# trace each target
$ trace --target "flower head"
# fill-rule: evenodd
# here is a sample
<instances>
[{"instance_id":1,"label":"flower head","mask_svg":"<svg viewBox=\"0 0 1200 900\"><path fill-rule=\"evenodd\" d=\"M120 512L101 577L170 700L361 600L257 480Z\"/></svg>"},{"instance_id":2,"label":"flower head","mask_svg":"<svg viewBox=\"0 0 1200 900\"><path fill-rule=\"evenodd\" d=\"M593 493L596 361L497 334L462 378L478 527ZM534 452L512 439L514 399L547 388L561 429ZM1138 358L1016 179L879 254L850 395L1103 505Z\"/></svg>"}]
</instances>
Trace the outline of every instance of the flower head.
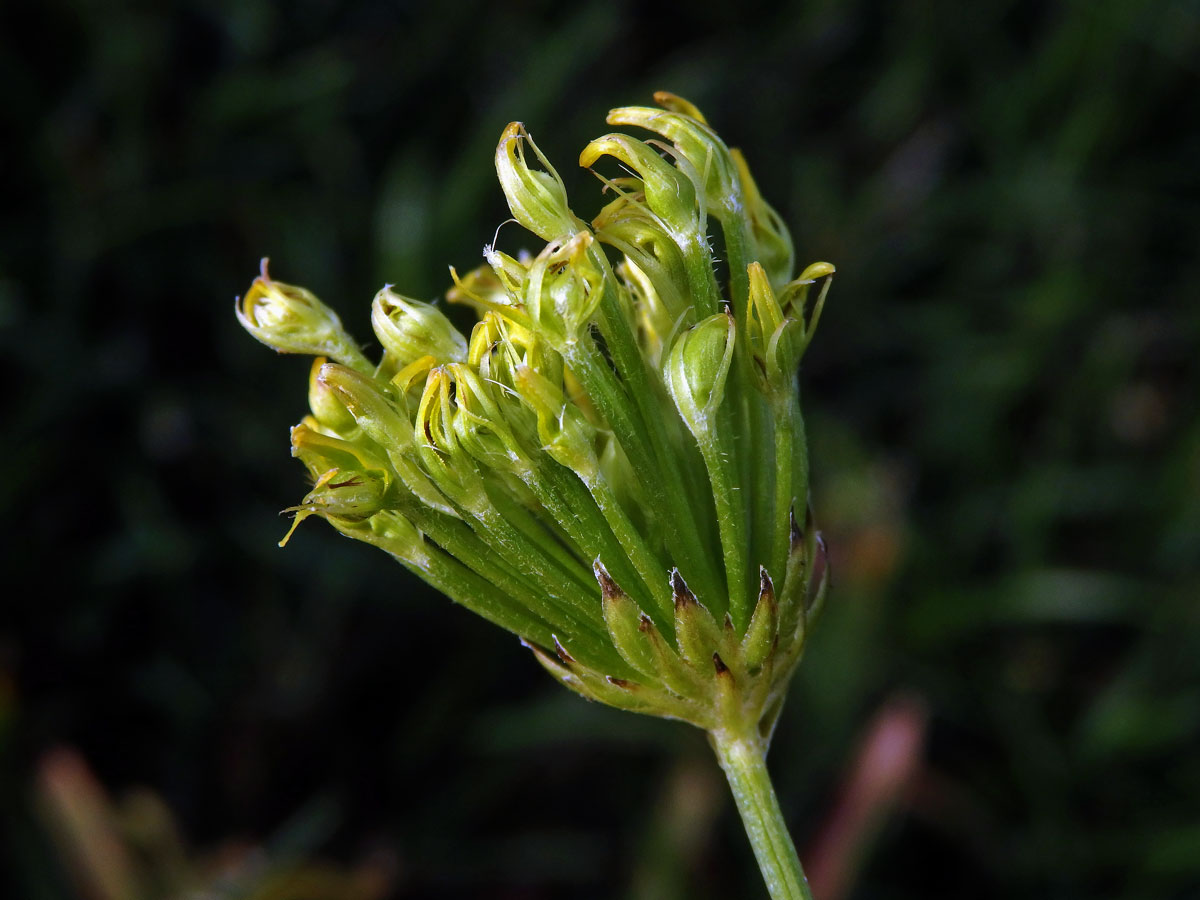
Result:
<instances>
[{"instance_id":1,"label":"flower head","mask_svg":"<svg viewBox=\"0 0 1200 900\"><path fill-rule=\"evenodd\" d=\"M295 518L322 517L344 534L380 546L440 591L520 636L553 675L580 694L616 706L686 720L705 728L754 728L768 736L828 580L822 545L807 510L808 474L795 371L820 318L834 267L816 262L793 280L791 239L778 214L764 202L740 152L726 146L692 103L659 93L660 108L614 109L607 122L653 132L648 141L614 132L586 145L580 165L624 170L613 177L597 172L610 199L589 224L572 212L562 180L519 123L507 127L496 150L496 171L514 218L545 244L540 253L509 255L489 245L484 266L455 278L447 299L475 307L480 316L468 336L458 331L440 307L382 289L372 306L372 324L384 352L378 366L368 362L332 312L307 291L270 280L265 268L237 309L239 321L258 339L279 350L317 355L308 389L312 414L292 430L293 451L314 478ZM712 250L714 229L720 230L730 278L722 285Z\"/></svg>"}]
</instances>

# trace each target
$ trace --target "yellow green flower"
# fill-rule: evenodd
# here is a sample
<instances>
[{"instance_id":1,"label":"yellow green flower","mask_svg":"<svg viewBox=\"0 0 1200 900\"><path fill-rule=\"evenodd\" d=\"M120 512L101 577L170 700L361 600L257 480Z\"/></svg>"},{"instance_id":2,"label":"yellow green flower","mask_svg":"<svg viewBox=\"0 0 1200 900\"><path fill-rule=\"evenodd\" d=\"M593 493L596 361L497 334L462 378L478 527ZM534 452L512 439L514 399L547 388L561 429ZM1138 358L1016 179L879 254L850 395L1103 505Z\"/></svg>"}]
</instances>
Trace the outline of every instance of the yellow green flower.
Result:
<instances>
[{"instance_id":1,"label":"yellow green flower","mask_svg":"<svg viewBox=\"0 0 1200 900\"><path fill-rule=\"evenodd\" d=\"M579 164L596 169L608 201L589 224L571 210L562 180L520 123L507 126L496 149L496 170L513 215L540 243L512 255L487 246L484 266L455 278L446 299L473 307L480 315L469 335L459 333L442 307L381 289L372 306L372 326L384 352L377 364L368 361L332 312L307 291L259 276L238 308L239 322L275 350L318 356L309 385L311 414L292 431L293 454L307 466L315 485L297 508L297 520L319 515L345 535L379 546L447 596L518 635L553 676L580 695L618 707L687 721L709 732L734 789L774 896L805 896L800 871L775 844L757 842L751 818L779 819L761 761L811 624L822 604L829 570L808 509L808 469L796 371L820 318L834 268L817 262L793 279L792 239L777 213L764 202L741 153L726 146L694 105L665 92L655 96L661 107L614 109L607 122L651 131L647 140L612 132L585 145ZM718 229L726 263L718 266L712 250Z\"/></svg>"}]
</instances>

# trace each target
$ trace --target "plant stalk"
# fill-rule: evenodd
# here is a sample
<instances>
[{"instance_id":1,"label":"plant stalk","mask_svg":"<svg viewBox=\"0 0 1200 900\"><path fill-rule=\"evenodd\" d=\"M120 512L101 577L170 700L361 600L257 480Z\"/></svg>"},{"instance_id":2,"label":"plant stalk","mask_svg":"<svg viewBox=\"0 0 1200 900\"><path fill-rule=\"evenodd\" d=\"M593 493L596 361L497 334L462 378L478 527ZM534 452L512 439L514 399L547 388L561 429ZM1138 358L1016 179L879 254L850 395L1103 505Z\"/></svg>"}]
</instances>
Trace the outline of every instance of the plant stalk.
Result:
<instances>
[{"instance_id":1,"label":"plant stalk","mask_svg":"<svg viewBox=\"0 0 1200 900\"><path fill-rule=\"evenodd\" d=\"M709 735L720 765L726 776L770 896L774 900L812 900L807 880L782 815L766 766L766 743L756 735L724 730L713 730Z\"/></svg>"}]
</instances>

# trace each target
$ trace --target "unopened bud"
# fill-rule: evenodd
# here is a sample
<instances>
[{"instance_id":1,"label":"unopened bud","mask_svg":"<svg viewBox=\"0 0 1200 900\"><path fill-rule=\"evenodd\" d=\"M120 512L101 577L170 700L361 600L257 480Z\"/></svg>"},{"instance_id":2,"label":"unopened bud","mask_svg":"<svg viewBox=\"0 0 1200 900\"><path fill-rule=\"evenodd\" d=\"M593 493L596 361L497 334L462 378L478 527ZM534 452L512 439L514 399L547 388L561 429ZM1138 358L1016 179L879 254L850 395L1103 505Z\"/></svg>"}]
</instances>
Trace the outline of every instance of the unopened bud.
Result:
<instances>
[{"instance_id":1,"label":"unopened bud","mask_svg":"<svg viewBox=\"0 0 1200 900\"><path fill-rule=\"evenodd\" d=\"M237 305L236 314L239 322L256 339L279 352L326 356L357 369L368 371L372 368L357 346L345 331L337 315L306 289L271 280L267 268L268 260L264 258L261 264L260 276L253 282L250 289Z\"/></svg>"},{"instance_id":2,"label":"unopened bud","mask_svg":"<svg viewBox=\"0 0 1200 900\"><path fill-rule=\"evenodd\" d=\"M360 441L351 442L319 431L312 427L316 423L310 418L291 428L292 455L302 461L314 479L318 479L326 472L334 468L346 471L357 471L369 469L384 470L387 465L383 455Z\"/></svg>"},{"instance_id":3,"label":"unopened bud","mask_svg":"<svg viewBox=\"0 0 1200 900\"><path fill-rule=\"evenodd\" d=\"M521 123L513 122L504 130L496 151L496 168L500 183L514 218L533 233L547 241L573 234L585 226L570 210L563 182L546 157L542 154ZM531 169L526 159L526 143L546 171Z\"/></svg>"},{"instance_id":4,"label":"unopened bud","mask_svg":"<svg viewBox=\"0 0 1200 900\"><path fill-rule=\"evenodd\" d=\"M384 448L393 450L405 447L410 444L410 427L400 411L382 391L380 385L372 379L345 367L326 363L317 372L316 379L339 400L366 436Z\"/></svg>"},{"instance_id":5,"label":"unopened bud","mask_svg":"<svg viewBox=\"0 0 1200 900\"><path fill-rule=\"evenodd\" d=\"M345 536L362 541L383 549L399 561L420 571L427 565L431 552L424 539L424 535L403 515L393 510L383 510L365 519L356 519L327 515L325 520Z\"/></svg>"},{"instance_id":6,"label":"unopened bud","mask_svg":"<svg viewBox=\"0 0 1200 900\"><path fill-rule=\"evenodd\" d=\"M695 183L685 172L667 162L650 145L626 135L614 133L594 140L585 147L580 157L580 166L591 167L601 156L610 155L636 172L643 183L647 206L666 226L677 242L686 243L704 239L704 210L697 203Z\"/></svg>"},{"instance_id":7,"label":"unopened bud","mask_svg":"<svg viewBox=\"0 0 1200 900\"><path fill-rule=\"evenodd\" d=\"M517 385L521 397L537 414L539 438L545 451L558 463L576 472L585 483L593 483L599 471L599 464L595 451L596 428L590 424L577 406L568 402L562 389L528 366L522 365L517 370Z\"/></svg>"},{"instance_id":8,"label":"unopened bud","mask_svg":"<svg viewBox=\"0 0 1200 900\"><path fill-rule=\"evenodd\" d=\"M324 516L334 516L356 520L368 517L386 507L385 497L388 489L388 479L385 473L379 470L344 470L335 468L327 471L320 476L313 488L302 501L303 507Z\"/></svg>"},{"instance_id":9,"label":"unopened bud","mask_svg":"<svg viewBox=\"0 0 1200 900\"><path fill-rule=\"evenodd\" d=\"M678 410L694 436L707 430L711 424L710 419L721 403L734 349L735 324L732 316L725 313L718 313L703 320L678 337L669 354L664 374L668 390Z\"/></svg>"},{"instance_id":10,"label":"unopened bud","mask_svg":"<svg viewBox=\"0 0 1200 900\"><path fill-rule=\"evenodd\" d=\"M624 107L611 110L606 121L611 125L634 125L657 133L670 140L679 154L687 160L698 174L706 205L722 220L743 213L742 187L736 165L728 147L704 121L703 116L689 103L671 95L666 95L696 112L696 117L683 112L642 107Z\"/></svg>"},{"instance_id":11,"label":"unopened bud","mask_svg":"<svg viewBox=\"0 0 1200 900\"><path fill-rule=\"evenodd\" d=\"M457 515L452 506L415 462L416 447L414 443L412 425L375 381L344 367L326 364L317 376L338 398L354 418L364 437L379 446L407 489L428 506L451 515Z\"/></svg>"},{"instance_id":12,"label":"unopened bud","mask_svg":"<svg viewBox=\"0 0 1200 900\"><path fill-rule=\"evenodd\" d=\"M554 347L573 342L586 327L601 301L604 290L604 275L590 257L589 250L594 240L590 232L581 231L562 244L551 243L540 253L531 266L526 284L525 307L538 332Z\"/></svg>"},{"instance_id":13,"label":"unopened bud","mask_svg":"<svg viewBox=\"0 0 1200 900\"><path fill-rule=\"evenodd\" d=\"M384 348L395 360L397 368L401 368L426 355L431 355L439 362L460 362L466 359L467 344L465 338L443 313L431 304L401 296L388 286L377 293L372 306L371 322L374 330Z\"/></svg>"},{"instance_id":14,"label":"unopened bud","mask_svg":"<svg viewBox=\"0 0 1200 900\"><path fill-rule=\"evenodd\" d=\"M786 317L762 266L756 262L748 266L749 294L749 313L746 327L750 352L755 364L753 368L756 383L761 391L789 391L795 371L804 348L804 323L800 320Z\"/></svg>"},{"instance_id":15,"label":"unopened bud","mask_svg":"<svg viewBox=\"0 0 1200 900\"><path fill-rule=\"evenodd\" d=\"M825 262L816 262L806 267L799 277L785 286L779 296L779 303L785 315L804 322L803 339L805 346L811 341L819 321L828 292L832 282L832 277L836 270L832 264ZM818 280L825 278L811 313L806 310L811 286Z\"/></svg>"}]
</instances>

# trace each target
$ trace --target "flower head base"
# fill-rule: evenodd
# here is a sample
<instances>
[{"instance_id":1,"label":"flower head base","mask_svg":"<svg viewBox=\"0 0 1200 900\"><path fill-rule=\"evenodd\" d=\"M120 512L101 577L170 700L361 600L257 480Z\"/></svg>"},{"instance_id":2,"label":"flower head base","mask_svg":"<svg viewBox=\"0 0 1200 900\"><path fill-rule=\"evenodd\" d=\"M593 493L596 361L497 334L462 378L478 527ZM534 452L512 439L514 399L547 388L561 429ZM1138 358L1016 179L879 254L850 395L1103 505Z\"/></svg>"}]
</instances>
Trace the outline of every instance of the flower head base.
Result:
<instances>
[{"instance_id":1,"label":"flower head base","mask_svg":"<svg viewBox=\"0 0 1200 900\"><path fill-rule=\"evenodd\" d=\"M382 547L440 591L520 636L555 677L581 694L612 705L685 720L710 730L733 728L768 736L828 582L823 547L807 512L808 472L795 371L817 325L834 268L818 262L792 280L792 240L777 214L763 201L740 152L725 145L694 106L672 94L658 94L661 109L623 108L610 113L609 124L642 127L670 143L611 133L586 145L579 162L588 168L611 156L627 174L601 178L612 198L589 225L571 211L562 181L519 123L506 128L495 155L499 179L515 219L546 243L540 253L514 256L486 247L486 266L455 278L447 297L481 313L469 336L461 334L439 307L383 289L375 298L371 322L384 352L377 366L368 362L332 312L306 291L269 280L265 267L238 309L239 320L256 338L280 351L317 355L308 390L312 414L292 430L293 451L314 478L295 518L322 517L344 534ZM720 228L731 278L718 284L710 237L712 227Z\"/></svg>"}]
</instances>

